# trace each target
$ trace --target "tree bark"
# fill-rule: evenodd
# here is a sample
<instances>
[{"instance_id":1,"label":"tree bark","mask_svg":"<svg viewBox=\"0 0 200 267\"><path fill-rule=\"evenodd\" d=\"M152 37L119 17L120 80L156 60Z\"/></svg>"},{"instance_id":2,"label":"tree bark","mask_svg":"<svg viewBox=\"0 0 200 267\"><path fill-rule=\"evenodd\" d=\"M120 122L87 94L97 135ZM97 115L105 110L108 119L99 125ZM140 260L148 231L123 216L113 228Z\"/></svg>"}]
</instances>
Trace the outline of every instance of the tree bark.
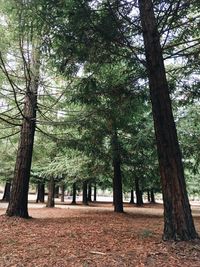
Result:
<instances>
[{"instance_id":1,"label":"tree bark","mask_svg":"<svg viewBox=\"0 0 200 267\"><path fill-rule=\"evenodd\" d=\"M55 202L54 198L55 194L55 184L54 177L51 177L49 182L48 185L48 198L47 202L46 207L53 207L55 206Z\"/></svg>"},{"instance_id":2,"label":"tree bark","mask_svg":"<svg viewBox=\"0 0 200 267\"><path fill-rule=\"evenodd\" d=\"M132 188L131 193L130 204L134 204L134 190Z\"/></svg>"},{"instance_id":3,"label":"tree bark","mask_svg":"<svg viewBox=\"0 0 200 267\"><path fill-rule=\"evenodd\" d=\"M137 206L142 206L143 204L142 191L140 189L139 182L139 178L137 177L135 177L135 183L136 197L136 202Z\"/></svg>"},{"instance_id":4,"label":"tree bark","mask_svg":"<svg viewBox=\"0 0 200 267\"><path fill-rule=\"evenodd\" d=\"M3 196L2 201L9 202L10 198L11 183L10 182L6 182L6 183Z\"/></svg>"},{"instance_id":5,"label":"tree bark","mask_svg":"<svg viewBox=\"0 0 200 267\"><path fill-rule=\"evenodd\" d=\"M147 198L148 202L151 202L151 199L150 190L147 190Z\"/></svg>"},{"instance_id":6,"label":"tree bark","mask_svg":"<svg viewBox=\"0 0 200 267\"><path fill-rule=\"evenodd\" d=\"M37 196L36 203L40 202L43 203L44 203L45 193L45 184L43 182L39 182L38 185Z\"/></svg>"},{"instance_id":7,"label":"tree bark","mask_svg":"<svg viewBox=\"0 0 200 267\"><path fill-rule=\"evenodd\" d=\"M70 204L76 205L76 184L74 181L73 185L72 194L72 203Z\"/></svg>"},{"instance_id":8,"label":"tree bark","mask_svg":"<svg viewBox=\"0 0 200 267\"><path fill-rule=\"evenodd\" d=\"M113 178L113 197L114 211L117 212L123 212L123 203L122 184L121 165L120 151L118 138L117 129L115 124L113 124L113 131L111 141L112 150L113 164L114 173Z\"/></svg>"},{"instance_id":9,"label":"tree bark","mask_svg":"<svg viewBox=\"0 0 200 267\"><path fill-rule=\"evenodd\" d=\"M85 181L83 183L83 197L82 202L84 205L88 205L87 191L88 183L89 182Z\"/></svg>"},{"instance_id":10,"label":"tree bark","mask_svg":"<svg viewBox=\"0 0 200 267\"><path fill-rule=\"evenodd\" d=\"M97 200L97 187L95 183L94 188L94 196L93 201L96 202Z\"/></svg>"},{"instance_id":11,"label":"tree bark","mask_svg":"<svg viewBox=\"0 0 200 267\"><path fill-rule=\"evenodd\" d=\"M92 187L90 182L88 185L88 202L92 202Z\"/></svg>"},{"instance_id":12,"label":"tree bark","mask_svg":"<svg viewBox=\"0 0 200 267\"><path fill-rule=\"evenodd\" d=\"M64 202L65 190L65 186L63 183L61 186L61 202Z\"/></svg>"},{"instance_id":13,"label":"tree bark","mask_svg":"<svg viewBox=\"0 0 200 267\"><path fill-rule=\"evenodd\" d=\"M151 189L150 194L151 202L150 200L151 203L155 203L155 196L154 191L155 190Z\"/></svg>"},{"instance_id":14,"label":"tree bark","mask_svg":"<svg viewBox=\"0 0 200 267\"><path fill-rule=\"evenodd\" d=\"M59 198L59 186L55 186L54 195L55 198Z\"/></svg>"},{"instance_id":15,"label":"tree bark","mask_svg":"<svg viewBox=\"0 0 200 267\"><path fill-rule=\"evenodd\" d=\"M157 25L154 13L152 0L138 0L142 25L147 67L153 115L157 146L158 156L162 187L164 206L164 227L163 240L190 240L198 237L194 225L187 193L181 156L177 135L176 128L173 116L171 103L162 52Z\"/></svg>"},{"instance_id":16,"label":"tree bark","mask_svg":"<svg viewBox=\"0 0 200 267\"><path fill-rule=\"evenodd\" d=\"M31 69L27 70L30 74L29 79L26 84L27 84L24 103L23 112L23 117L18 148L13 180L12 184L11 195L8 207L6 213L9 216L17 216L25 218L29 218L28 209L28 195L30 175L33 147L35 131L36 116L37 102L37 96L39 80L40 57L40 53L38 48L32 47L31 64Z\"/></svg>"}]
</instances>

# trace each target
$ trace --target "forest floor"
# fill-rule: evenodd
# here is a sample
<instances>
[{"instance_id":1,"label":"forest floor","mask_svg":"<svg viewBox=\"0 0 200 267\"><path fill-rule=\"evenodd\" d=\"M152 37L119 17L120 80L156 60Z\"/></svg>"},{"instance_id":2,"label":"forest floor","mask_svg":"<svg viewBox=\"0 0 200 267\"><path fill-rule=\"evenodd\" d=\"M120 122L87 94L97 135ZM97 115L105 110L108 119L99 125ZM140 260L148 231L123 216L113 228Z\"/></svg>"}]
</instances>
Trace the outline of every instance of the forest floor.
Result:
<instances>
[{"instance_id":1,"label":"forest floor","mask_svg":"<svg viewBox=\"0 0 200 267\"><path fill-rule=\"evenodd\" d=\"M54 208L42 208L40 204L34 208L29 208L29 213L33 218L28 220L17 218L9 218L4 215L6 208L0 208L0 267L16 266L17 267L80 267L122 267L127 266L134 267L150 266L187 267L200 266L200 241L186 242L162 242L163 219L162 212L163 214L162 204L157 204L153 205L147 204L140 208L125 203L125 214L117 214L113 212L113 208L111 204L100 203L94 204L94 203L89 206L75 205L64 205ZM193 206L193 214L197 231L200 233L200 206Z\"/></svg>"}]
</instances>

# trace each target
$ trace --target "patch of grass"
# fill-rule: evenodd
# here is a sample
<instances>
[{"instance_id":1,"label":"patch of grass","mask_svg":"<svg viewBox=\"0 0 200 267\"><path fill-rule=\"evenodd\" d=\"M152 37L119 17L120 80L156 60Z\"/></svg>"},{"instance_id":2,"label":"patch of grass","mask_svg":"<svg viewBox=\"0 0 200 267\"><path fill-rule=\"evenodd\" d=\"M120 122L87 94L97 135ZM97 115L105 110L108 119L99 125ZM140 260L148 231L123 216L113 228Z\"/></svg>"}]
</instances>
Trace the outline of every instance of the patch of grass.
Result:
<instances>
[{"instance_id":1,"label":"patch of grass","mask_svg":"<svg viewBox=\"0 0 200 267\"><path fill-rule=\"evenodd\" d=\"M148 229L144 229L141 233L142 238L146 238L151 237L153 236L153 232L152 231Z\"/></svg>"},{"instance_id":2,"label":"patch of grass","mask_svg":"<svg viewBox=\"0 0 200 267\"><path fill-rule=\"evenodd\" d=\"M83 262L83 267L89 267L89 266L88 262Z\"/></svg>"},{"instance_id":3,"label":"patch of grass","mask_svg":"<svg viewBox=\"0 0 200 267\"><path fill-rule=\"evenodd\" d=\"M9 239L5 241L7 244L11 244L15 245L16 244L16 240L12 239Z\"/></svg>"}]
</instances>

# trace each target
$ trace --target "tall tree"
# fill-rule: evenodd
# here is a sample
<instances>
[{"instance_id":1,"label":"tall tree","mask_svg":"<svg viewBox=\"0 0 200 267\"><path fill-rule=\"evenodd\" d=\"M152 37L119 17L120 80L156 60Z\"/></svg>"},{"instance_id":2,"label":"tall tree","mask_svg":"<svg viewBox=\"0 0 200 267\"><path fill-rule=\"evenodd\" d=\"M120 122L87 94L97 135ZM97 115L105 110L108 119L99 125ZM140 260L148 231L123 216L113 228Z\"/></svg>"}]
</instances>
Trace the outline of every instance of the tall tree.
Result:
<instances>
[{"instance_id":1,"label":"tall tree","mask_svg":"<svg viewBox=\"0 0 200 267\"><path fill-rule=\"evenodd\" d=\"M26 10L28 3L19 2L17 7L18 9L18 27L16 30L16 35L18 35L19 45L19 49L23 65L25 84L25 91L23 109L19 106L17 106L22 117L22 125L21 125L19 142L13 180L10 201L6 213L9 216L18 216L26 218L29 217L27 208L30 174L34 139L36 123L37 99L40 75L40 43L38 38L33 34L34 30L32 20L27 18ZM1 59L3 66L6 74L6 67ZM14 91L14 83L9 80ZM16 92L13 93L16 99ZM8 74L7 77L9 79Z\"/></svg>"},{"instance_id":2,"label":"tall tree","mask_svg":"<svg viewBox=\"0 0 200 267\"><path fill-rule=\"evenodd\" d=\"M115 121L113 121L112 124L113 124L112 129L111 144L112 150L112 154L113 160L112 158L113 168L113 197L114 211L117 212L123 212L123 202L122 187L122 183L121 164L121 159L119 142L118 138L118 134Z\"/></svg>"},{"instance_id":3,"label":"tall tree","mask_svg":"<svg viewBox=\"0 0 200 267\"><path fill-rule=\"evenodd\" d=\"M150 92L153 112L154 124L156 136L157 147L161 178L164 204L164 227L163 240L188 240L197 238L197 234L194 225L186 189L183 167L176 129L172 112L171 102L169 94L169 89L164 64L160 42L160 38L154 12L154 8L152 0L139 0L140 17L142 26L148 73Z\"/></svg>"},{"instance_id":4,"label":"tall tree","mask_svg":"<svg viewBox=\"0 0 200 267\"><path fill-rule=\"evenodd\" d=\"M36 115L37 103L37 97L39 82L40 52L38 47L32 46L31 57L31 62L29 62L31 68L26 71L30 72L30 79L27 84L23 112L23 120L21 128L19 145L15 167L14 176L12 184L12 188L10 201L6 213L9 216L18 216L22 217L27 218L29 217L27 208L28 196L29 183L31 166L32 156L35 131Z\"/></svg>"}]
</instances>

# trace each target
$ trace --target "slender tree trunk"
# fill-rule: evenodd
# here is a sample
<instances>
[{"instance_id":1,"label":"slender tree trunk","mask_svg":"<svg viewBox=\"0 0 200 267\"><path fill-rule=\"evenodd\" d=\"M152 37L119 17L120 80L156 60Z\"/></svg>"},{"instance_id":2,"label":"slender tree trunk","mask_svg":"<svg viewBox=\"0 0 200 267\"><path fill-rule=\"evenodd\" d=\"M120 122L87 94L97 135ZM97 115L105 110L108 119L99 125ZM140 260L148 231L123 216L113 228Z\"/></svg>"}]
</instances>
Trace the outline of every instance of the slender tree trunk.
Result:
<instances>
[{"instance_id":1,"label":"slender tree trunk","mask_svg":"<svg viewBox=\"0 0 200 267\"><path fill-rule=\"evenodd\" d=\"M61 186L61 202L64 202L65 190L65 186L63 183Z\"/></svg>"},{"instance_id":2,"label":"slender tree trunk","mask_svg":"<svg viewBox=\"0 0 200 267\"><path fill-rule=\"evenodd\" d=\"M151 191L147 190L147 198L148 202L151 202L151 197L150 192Z\"/></svg>"},{"instance_id":3,"label":"slender tree trunk","mask_svg":"<svg viewBox=\"0 0 200 267\"><path fill-rule=\"evenodd\" d=\"M82 202L84 205L88 205L87 191L88 183L89 182L85 181L83 183L83 198Z\"/></svg>"},{"instance_id":4,"label":"slender tree trunk","mask_svg":"<svg viewBox=\"0 0 200 267\"><path fill-rule=\"evenodd\" d=\"M51 177L49 182L48 185L48 198L47 202L46 207L53 207L55 206L55 202L54 198L55 194L55 184L54 177Z\"/></svg>"},{"instance_id":5,"label":"slender tree trunk","mask_svg":"<svg viewBox=\"0 0 200 267\"><path fill-rule=\"evenodd\" d=\"M92 187L90 182L88 185L88 202L92 202Z\"/></svg>"},{"instance_id":6,"label":"slender tree trunk","mask_svg":"<svg viewBox=\"0 0 200 267\"><path fill-rule=\"evenodd\" d=\"M72 198L72 203L71 204L75 205L76 203L76 184L74 181L73 185L73 189Z\"/></svg>"},{"instance_id":7,"label":"slender tree trunk","mask_svg":"<svg viewBox=\"0 0 200 267\"><path fill-rule=\"evenodd\" d=\"M143 204L142 191L140 189L139 182L139 178L137 177L135 177L135 183L136 197L136 202L137 206L142 206Z\"/></svg>"},{"instance_id":8,"label":"slender tree trunk","mask_svg":"<svg viewBox=\"0 0 200 267\"><path fill-rule=\"evenodd\" d=\"M152 188L150 192L151 199L151 203L155 203L155 197L154 190Z\"/></svg>"},{"instance_id":9,"label":"slender tree trunk","mask_svg":"<svg viewBox=\"0 0 200 267\"><path fill-rule=\"evenodd\" d=\"M93 201L96 202L97 200L97 188L95 183L94 188L94 197Z\"/></svg>"},{"instance_id":10,"label":"slender tree trunk","mask_svg":"<svg viewBox=\"0 0 200 267\"><path fill-rule=\"evenodd\" d=\"M156 21L154 13L152 0L138 0L144 40L150 91L156 138L159 163L161 177L164 206L164 227L163 240L190 240L198 237L194 225L187 193L181 156L172 110L170 97L162 53Z\"/></svg>"},{"instance_id":11,"label":"slender tree trunk","mask_svg":"<svg viewBox=\"0 0 200 267\"><path fill-rule=\"evenodd\" d=\"M134 204L134 190L132 188L131 193L130 204Z\"/></svg>"},{"instance_id":12,"label":"slender tree trunk","mask_svg":"<svg viewBox=\"0 0 200 267\"><path fill-rule=\"evenodd\" d=\"M118 139L118 136L116 126L114 125L113 129L112 140L111 140L113 159L113 167L114 171L113 182L113 197L114 211L117 212L123 212L123 202L122 185L121 166L120 151Z\"/></svg>"},{"instance_id":13,"label":"slender tree trunk","mask_svg":"<svg viewBox=\"0 0 200 267\"><path fill-rule=\"evenodd\" d=\"M45 191L45 184L43 182L39 182L38 185L37 196L36 203L40 202L43 203L44 203Z\"/></svg>"},{"instance_id":14,"label":"slender tree trunk","mask_svg":"<svg viewBox=\"0 0 200 267\"><path fill-rule=\"evenodd\" d=\"M32 48L31 69L28 70L30 74L29 80L27 81L27 85L24 103L23 112L23 117L18 148L13 180L12 184L11 195L8 207L6 213L9 216L17 216L25 218L29 218L28 209L28 195L30 175L33 148L35 129L36 116L37 102L37 94L39 81L40 55L40 51L33 46Z\"/></svg>"},{"instance_id":15,"label":"slender tree trunk","mask_svg":"<svg viewBox=\"0 0 200 267\"><path fill-rule=\"evenodd\" d=\"M54 196L55 198L59 198L59 186L56 185L55 188L54 192Z\"/></svg>"},{"instance_id":16,"label":"slender tree trunk","mask_svg":"<svg viewBox=\"0 0 200 267\"><path fill-rule=\"evenodd\" d=\"M10 198L11 183L10 182L6 182L6 183L3 196L2 201L9 202Z\"/></svg>"}]
</instances>

